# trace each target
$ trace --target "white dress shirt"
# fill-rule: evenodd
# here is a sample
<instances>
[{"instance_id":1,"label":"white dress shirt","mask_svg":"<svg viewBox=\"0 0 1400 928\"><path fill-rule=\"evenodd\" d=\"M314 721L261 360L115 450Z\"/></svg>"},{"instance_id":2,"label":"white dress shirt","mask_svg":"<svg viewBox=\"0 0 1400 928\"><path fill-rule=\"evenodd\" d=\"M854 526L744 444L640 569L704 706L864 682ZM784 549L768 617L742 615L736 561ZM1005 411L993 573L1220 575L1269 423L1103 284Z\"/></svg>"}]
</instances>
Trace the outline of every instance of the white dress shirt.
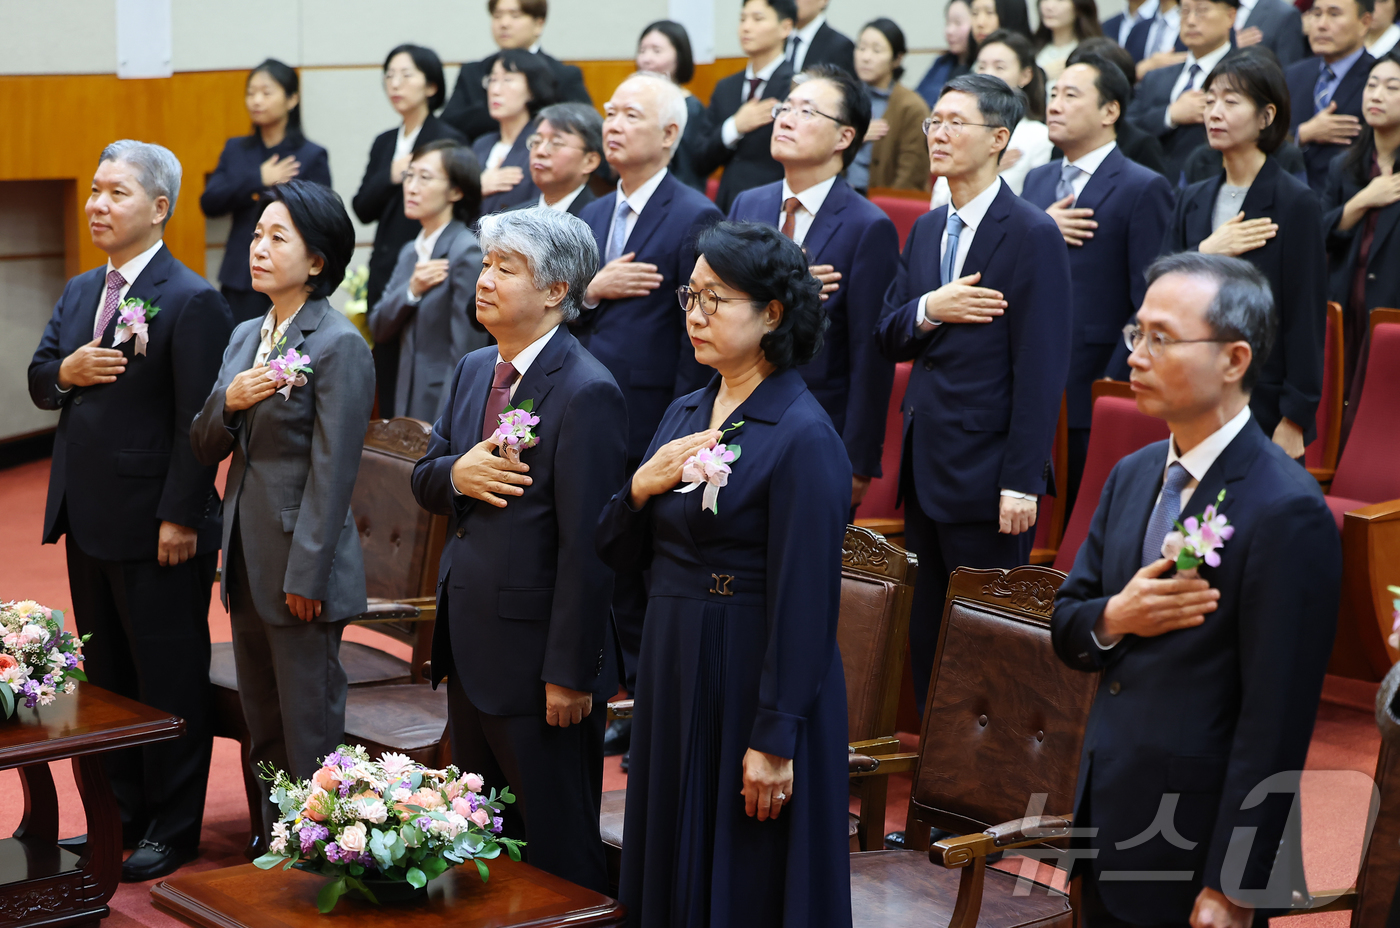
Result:
<instances>
[{"instance_id":1,"label":"white dress shirt","mask_svg":"<svg viewBox=\"0 0 1400 928\"><path fill-rule=\"evenodd\" d=\"M1163 468L1164 478L1173 463L1180 463L1191 477L1180 492L1181 513L1185 513L1192 495L1205 475L1221 454L1250 421L1251 413L1247 403L1238 414L1185 454L1179 454L1174 437L1169 444L1167 457ZM1159 489L1158 500L1162 494ZM1211 499L1207 504L1215 502Z\"/></svg>"},{"instance_id":2,"label":"white dress shirt","mask_svg":"<svg viewBox=\"0 0 1400 928\"><path fill-rule=\"evenodd\" d=\"M118 296L118 304L125 299L132 285L163 245L163 240L158 240L153 246L131 259L119 268L115 268L125 282L120 289ZM108 289L105 280L114 268L109 257L104 275L104 284L99 294L93 326L93 334L96 338L103 333L97 328L107 296Z\"/></svg>"},{"instance_id":3,"label":"white dress shirt","mask_svg":"<svg viewBox=\"0 0 1400 928\"><path fill-rule=\"evenodd\" d=\"M1236 17L1236 29L1243 29L1247 23L1248 18L1256 4L1258 0L1238 0L1238 9Z\"/></svg>"},{"instance_id":4,"label":"white dress shirt","mask_svg":"<svg viewBox=\"0 0 1400 928\"><path fill-rule=\"evenodd\" d=\"M780 55L758 72L754 73L751 60L746 66L741 87L741 105L748 100L749 81L757 76L761 80L753 99L761 99L765 97L769 80L786 59ZM726 147L734 149L743 137L737 128L735 117L731 115L722 125L722 140Z\"/></svg>"},{"instance_id":5,"label":"white dress shirt","mask_svg":"<svg viewBox=\"0 0 1400 928\"><path fill-rule=\"evenodd\" d=\"M273 353L277 343L281 341L288 328L302 307L298 307L283 323L277 325L275 321L276 310L274 306L268 312L263 321L260 332L260 341L258 350L255 355L253 367L265 364Z\"/></svg>"},{"instance_id":6,"label":"white dress shirt","mask_svg":"<svg viewBox=\"0 0 1400 928\"><path fill-rule=\"evenodd\" d=\"M1076 201L1082 194L1093 174L1101 165L1106 158L1116 147L1116 141L1112 141L1086 154L1076 161L1067 162L1081 170L1071 183Z\"/></svg>"},{"instance_id":7,"label":"white dress shirt","mask_svg":"<svg viewBox=\"0 0 1400 928\"><path fill-rule=\"evenodd\" d=\"M797 194L792 192L786 179L782 182L782 189L779 213L777 219L778 229L782 228L786 218L783 206L789 198L796 197L800 205L794 215L794 231L793 240L799 245L803 244L817 213L821 209L833 186L837 176L833 176L827 180L812 186Z\"/></svg>"},{"instance_id":8,"label":"white dress shirt","mask_svg":"<svg viewBox=\"0 0 1400 928\"><path fill-rule=\"evenodd\" d=\"M626 232L623 238L624 245L630 237L642 212L667 173L668 168L663 168L629 194L624 194L620 182L617 189L617 195L628 203L630 210L626 218ZM611 241L612 231L612 221L610 221L608 235L603 241ZM615 220L616 201L613 206Z\"/></svg>"},{"instance_id":9,"label":"white dress shirt","mask_svg":"<svg viewBox=\"0 0 1400 928\"><path fill-rule=\"evenodd\" d=\"M434 249L443 232L449 223L444 223L434 231L425 237L422 228L414 240L413 244L419 264L430 260ZM413 294L411 283L407 288L407 302L411 304L417 304L423 297Z\"/></svg>"},{"instance_id":10,"label":"white dress shirt","mask_svg":"<svg viewBox=\"0 0 1400 928\"><path fill-rule=\"evenodd\" d=\"M1115 38L1119 45L1126 45L1127 39L1133 27L1140 22L1152 20L1156 15L1159 7L1159 0L1146 0L1138 9L1136 14L1125 9L1123 15L1123 20L1120 24L1118 36Z\"/></svg>"},{"instance_id":11,"label":"white dress shirt","mask_svg":"<svg viewBox=\"0 0 1400 928\"><path fill-rule=\"evenodd\" d=\"M1204 90L1204 81L1217 64L1232 50L1228 40L1217 49L1198 59L1193 53L1189 52L1171 92L1170 101L1174 103L1187 89ZM1174 128L1176 124L1172 121L1169 105L1163 119L1167 128ZM1191 77L1191 69L1193 64L1200 67L1193 86L1187 87Z\"/></svg>"},{"instance_id":12,"label":"white dress shirt","mask_svg":"<svg viewBox=\"0 0 1400 928\"><path fill-rule=\"evenodd\" d=\"M1373 43L1366 46L1368 53L1377 58L1389 53L1400 41L1400 25L1393 24Z\"/></svg>"},{"instance_id":13,"label":"white dress shirt","mask_svg":"<svg viewBox=\"0 0 1400 928\"><path fill-rule=\"evenodd\" d=\"M1179 5L1164 13L1158 12L1150 26L1143 56L1148 57L1159 52L1169 52L1174 50L1179 37L1180 25L1180 10Z\"/></svg>"},{"instance_id":14,"label":"white dress shirt","mask_svg":"<svg viewBox=\"0 0 1400 928\"><path fill-rule=\"evenodd\" d=\"M794 31L788 38L784 57L791 57L794 75L803 69L806 57L816 34L825 23L826 19L824 13L814 18L806 27ZM795 42L799 43L794 56L793 47Z\"/></svg>"},{"instance_id":15,"label":"white dress shirt","mask_svg":"<svg viewBox=\"0 0 1400 928\"><path fill-rule=\"evenodd\" d=\"M509 399L514 400L517 388L524 378L526 372L560 327L556 325L545 334L520 351L510 362L517 371L518 376L510 388ZM498 349L496 365L504 361Z\"/></svg>"},{"instance_id":16,"label":"white dress shirt","mask_svg":"<svg viewBox=\"0 0 1400 928\"><path fill-rule=\"evenodd\" d=\"M396 138L394 157L394 161L412 153L426 120L411 133L405 136L404 125L400 125Z\"/></svg>"},{"instance_id":17,"label":"white dress shirt","mask_svg":"<svg viewBox=\"0 0 1400 928\"><path fill-rule=\"evenodd\" d=\"M586 182L574 190L557 201L552 204L548 203L542 192L537 205L542 208L550 209L561 212L567 212L569 208L583 190L586 185Z\"/></svg>"}]
</instances>

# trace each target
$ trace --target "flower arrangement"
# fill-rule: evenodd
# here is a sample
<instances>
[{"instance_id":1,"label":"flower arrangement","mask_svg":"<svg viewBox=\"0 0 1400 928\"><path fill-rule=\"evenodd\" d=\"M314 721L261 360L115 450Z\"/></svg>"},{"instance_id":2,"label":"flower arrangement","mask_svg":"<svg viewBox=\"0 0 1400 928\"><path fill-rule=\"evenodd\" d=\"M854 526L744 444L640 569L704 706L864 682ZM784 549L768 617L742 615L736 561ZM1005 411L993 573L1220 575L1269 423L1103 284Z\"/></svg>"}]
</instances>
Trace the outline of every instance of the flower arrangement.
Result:
<instances>
[{"instance_id":1,"label":"flower arrangement","mask_svg":"<svg viewBox=\"0 0 1400 928\"><path fill-rule=\"evenodd\" d=\"M371 348L375 344L367 322L368 307L367 302L367 287L369 272L367 265L361 265L352 272L348 273L339 287L348 294L349 298L343 305L341 312L355 325Z\"/></svg>"},{"instance_id":2,"label":"flower arrangement","mask_svg":"<svg viewBox=\"0 0 1400 928\"><path fill-rule=\"evenodd\" d=\"M1211 567L1218 567L1222 561L1218 550L1234 535L1234 527L1230 525L1227 518L1218 512L1218 507L1225 500L1226 492L1223 488L1213 504L1207 506L1199 517L1189 517L1183 522L1176 523L1176 530L1167 534L1164 539L1161 551L1163 556L1176 562L1178 577L1194 579L1198 577L1198 568L1203 563Z\"/></svg>"},{"instance_id":3,"label":"flower arrangement","mask_svg":"<svg viewBox=\"0 0 1400 928\"><path fill-rule=\"evenodd\" d=\"M519 463L521 452L537 445L539 440L533 430L540 422L539 416L533 414L533 398L524 400L519 406L508 405L498 418L498 427L490 438L499 445L501 456L514 463Z\"/></svg>"},{"instance_id":4,"label":"flower arrangement","mask_svg":"<svg viewBox=\"0 0 1400 928\"><path fill-rule=\"evenodd\" d=\"M703 484L705 489L702 499L702 509L707 509L717 515L717 500L719 489L727 485L728 478L732 472L730 465L740 457L741 449L737 443L720 443L711 448L702 448L683 463L681 481L689 485L674 491L682 494L691 492ZM744 420L739 420L721 431L721 436L744 425Z\"/></svg>"},{"instance_id":5,"label":"flower arrangement","mask_svg":"<svg viewBox=\"0 0 1400 928\"><path fill-rule=\"evenodd\" d=\"M160 308L145 299L129 298L122 302L118 308L118 320L114 332L113 347L134 339L134 354L145 355L148 341L148 325L150 320L160 312Z\"/></svg>"},{"instance_id":6,"label":"flower arrangement","mask_svg":"<svg viewBox=\"0 0 1400 928\"><path fill-rule=\"evenodd\" d=\"M298 353L295 348L287 348L283 353L269 361L270 372L274 381L278 386L276 392L282 396L285 402L289 398L292 387L304 386L307 382L307 374L314 373L309 364L309 355ZM284 335L282 344L286 344Z\"/></svg>"},{"instance_id":7,"label":"flower arrangement","mask_svg":"<svg viewBox=\"0 0 1400 928\"><path fill-rule=\"evenodd\" d=\"M1388 585L1386 590L1396 596L1392 601L1393 617L1392 631L1388 639L1389 646L1394 649L1400 650L1400 586Z\"/></svg>"},{"instance_id":8,"label":"flower arrangement","mask_svg":"<svg viewBox=\"0 0 1400 928\"><path fill-rule=\"evenodd\" d=\"M294 781L286 773L265 765L261 776L272 783L271 798L282 814L274 829L269 851L254 863L263 870L282 863L332 878L317 897L319 911L327 914L347 891L355 890L373 903L379 901L367 883L405 883L418 890L454 865L473 859L484 882L490 873L485 861L498 857L503 849L517 862L523 842L501 836L503 805L515 802L508 788L486 792L483 777L450 767L444 770L428 769L402 754L386 753L373 762L364 746L341 746L326 757L310 780Z\"/></svg>"},{"instance_id":9,"label":"flower arrangement","mask_svg":"<svg viewBox=\"0 0 1400 928\"><path fill-rule=\"evenodd\" d=\"M63 612L49 609L33 601L0 603L0 709L7 718L13 716L21 698L26 708L52 704L58 693L72 694L78 681L85 681L88 677L76 666L82 658L80 647L90 636L80 638L62 628Z\"/></svg>"}]
</instances>

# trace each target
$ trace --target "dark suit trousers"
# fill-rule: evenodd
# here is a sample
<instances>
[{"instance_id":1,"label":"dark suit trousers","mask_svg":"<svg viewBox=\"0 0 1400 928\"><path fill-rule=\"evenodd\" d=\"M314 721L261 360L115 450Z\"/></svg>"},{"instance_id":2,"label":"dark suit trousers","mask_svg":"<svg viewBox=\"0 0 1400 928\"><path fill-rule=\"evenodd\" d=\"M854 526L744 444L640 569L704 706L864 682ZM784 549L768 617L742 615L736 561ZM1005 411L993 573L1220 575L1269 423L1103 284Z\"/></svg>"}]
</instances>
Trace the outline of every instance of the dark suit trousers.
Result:
<instances>
[{"instance_id":1,"label":"dark suit trousers","mask_svg":"<svg viewBox=\"0 0 1400 928\"><path fill-rule=\"evenodd\" d=\"M289 626L268 624L256 611L243 560L239 527L235 525L230 540L230 550L238 552L227 565L230 614L239 696L251 740L248 761L255 777L264 763L289 772L293 780L308 779L319 766L320 759L335 750L344 740L347 677L338 655L345 622L304 622ZM263 790L263 833L266 838L281 815Z\"/></svg>"},{"instance_id":2,"label":"dark suit trousers","mask_svg":"<svg viewBox=\"0 0 1400 928\"><path fill-rule=\"evenodd\" d=\"M229 306L232 313L234 326L251 319L265 317L271 305L271 299L259 291L236 289L225 285L221 287L221 292Z\"/></svg>"},{"instance_id":3,"label":"dark suit trousers","mask_svg":"<svg viewBox=\"0 0 1400 928\"><path fill-rule=\"evenodd\" d=\"M935 658L948 581L952 571L958 567L1010 569L1028 562L1035 535L1034 528L1019 535L1000 534L998 522L951 523L935 521L924 512L914 494L906 492L904 504L906 546L918 557L919 573L912 604L909 641L916 704L922 718ZM913 486L911 469L908 465L910 452L906 451L902 480L904 486Z\"/></svg>"},{"instance_id":4,"label":"dark suit trousers","mask_svg":"<svg viewBox=\"0 0 1400 928\"><path fill-rule=\"evenodd\" d=\"M528 842L522 853L530 864L569 881L605 894L609 891L604 852L599 830L603 768L602 745L607 709L595 698L592 713L580 724L562 728L548 725L543 715L497 716L479 711L463 691L454 667L448 678L449 721L452 761L460 770L483 775L488 788L509 785L517 801L504 807L503 835Z\"/></svg>"},{"instance_id":5,"label":"dark suit trousers","mask_svg":"<svg viewBox=\"0 0 1400 928\"><path fill-rule=\"evenodd\" d=\"M637 677L637 669L642 638L644 620L648 599L648 571L637 570L615 571L613 603L613 616L621 662L620 671L622 678L620 682L629 696L634 695ZM629 481L642 462L639 458L628 462L627 477Z\"/></svg>"},{"instance_id":6,"label":"dark suit trousers","mask_svg":"<svg viewBox=\"0 0 1400 928\"><path fill-rule=\"evenodd\" d=\"M209 671L210 655L208 608L218 554L210 552L173 567L161 567L156 561L112 562L87 556L68 533L66 540L67 565L77 631L93 637L84 650L84 670L93 684L184 719L187 733L173 741L103 754L104 765L118 802L125 835L193 851L199 844L212 747Z\"/></svg>"}]
</instances>

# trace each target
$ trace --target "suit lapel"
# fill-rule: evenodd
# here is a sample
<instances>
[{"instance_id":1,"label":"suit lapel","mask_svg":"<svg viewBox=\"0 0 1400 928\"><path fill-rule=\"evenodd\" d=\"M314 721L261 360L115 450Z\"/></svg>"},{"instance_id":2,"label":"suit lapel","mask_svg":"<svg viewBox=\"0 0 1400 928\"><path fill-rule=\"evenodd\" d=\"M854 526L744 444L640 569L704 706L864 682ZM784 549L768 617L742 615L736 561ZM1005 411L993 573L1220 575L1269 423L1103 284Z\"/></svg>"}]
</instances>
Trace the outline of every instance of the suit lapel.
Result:
<instances>
[{"instance_id":1,"label":"suit lapel","mask_svg":"<svg viewBox=\"0 0 1400 928\"><path fill-rule=\"evenodd\" d=\"M1373 267L1382 256L1386 256L1387 260L1393 260L1393 254L1387 250L1385 245L1387 237L1395 230L1400 219L1400 205L1392 205L1381 209L1378 216L1373 238L1367 261L1368 268Z\"/></svg>"},{"instance_id":2,"label":"suit lapel","mask_svg":"<svg viewBox=\"0 0 1400 928\"><path fill-rule=\"evenodd\" d=\"M174 259L166 246L162 245L132 283L122 301L133 299L145 300L159 308L163 286L166 282ZM104 347L112 347L117 319L116 314L100 334L101 340L100 345ZM159 316L149 318L148 325L157 325ZM128 342L134 352L135 340ZM94 295L94 304L98 297Z\"/></svg>"},{"instance_id":3,"label":"suit lapel","mask_svg":"<svg viewBox=\"0 0 1400 928\"><path fill-rule=\"evenodd\" d=\"M106 265L90 273L89 279L80 286L77 304L71 311L74 315L73 331L77 334L66 348L65 354L92 340L98 312L102 309L99 304L104 292L106 269Z\"/></svg>"},{"instance_id":4,"label":"suit lapel","mask_svg":"<svg viewBox=\"0 0 1400 928\"><path fill-rule=\"evenodd\" d=\"M485 408L493 379L495 359L499 354L493 354L492 359L480 365L467 388L465 423L470 431L465 438L458 437L459 449L469 449L479 442L483 431Z\"/></svg>"},{"instance_id":5,"label":"suit lapel","mask_svg":"<svg viewBox=\"0 0 1400 928\"><path fill-rule=\"evenodd\" d=\"M996 249L1006 234L1003 224L1010 214L1009 204L1017 195L1002 181L1002 185L975 232L972 243L960 273L962 277L978 271L985 271Z\"/></svg>"},{"instance_id":6,"label":"suit lapel","mask_svg":"<svg viewBox=\"0 0 1400 928\"><path fill-rule=\"evenodd\" d=\"M1098 211L1116 186L1117 178L1121 172L1125 157L1116 146L1101 163L1098 169L1090 177L1075 204L1076 208L1090 208Z\"/></svg>"},{"instance_id":7,"label":"suit lapel","mask_svg":"<svg viewBox=\"0 0 1400 928\"><path fill-rule=\"evenodd\" d=\"M271 357L275 357L284 353L286 349L299 349L305 341L306 334L315 330L319 325L329 307L329 303L324 299L318 299L306 303L296 314L286 329L282 343L273 345Z\"/></svg>"},{"instance_id":8,"label":"suit lapel","mask_svg":"<svg viewBox=\"0 0 1400 928\"><path fill-rule=\"evenodd\" d=\"M1186 240L1189 249L1194 249L1211 234L1211 205L1217 196L1225 175L1223 171L1216 179L1198 190L1186 208L1184 219L1186 230Z\"/></svg>"},{"instance_id":9,"label":"suit lapel","mask_svg":"<svg viewBox=\"0 0 1400 928\"><path fill-rule=\"evenodd\" d=\"M802 247L810 263L820 263L822 251L831 238L841 225L841 215L847 207L848 198L852 193L845 180L838 176L809 228Z\"/></svg>"},{"instance_id":10,"label":"suit lapel","mask_svg":"<svg viewBox=\"0 0 1400 928\"><path fill-rule=\"evenodd\" d=\"M575 340L565 325L561 325L553 334L539 355L527 370L516 389L512 404L518 405L528 399L533 400L534 413L539 413L554 385L552 377L563 365Z\"/></svg>"},{"instance_id":11,"label":"suit lapel","mask_svg":"<svg viewBox=\"0 0 1400 928\"><path fill-rule=\"evenodd\" d=\"M603 208L592 210L592 219L585 219L594 233L599 249L600 259L606 250L607 238L612 215L616 208L618 193L615 191L593 201L601 203Z\"/></svg>"},{"instance_id":12,"label":"suit lapel","mask_svg":"<svg viewBox=\"0 0 1400 928\"><path fill-rule=\"evenodd\" d=\"M1218 512L1228 515L1243 480L1262 446L1268 439L1252 418L1221 453L1204 476L1182 510L1180 517L1182 521L1191 516L1199 516L1208 505L1214 505L1222 489L1227 493L1219 508Z\"/></svg>"},{"instance_id":13,"label":"suit lapel","mask_svg":"<svg viewBox=\"0 0 1400 928\"><path fill-rule=\"evenodd\" d=\"M1121 492L1125 493L1127 501L1122 511L1122 517L1114 520L1115 529L1110 540L1106 539L1104 576L1106 588L1120 589L1140 568L1141 555L1146 529L1164 479L1167 450L1167 443L1159 443L1134 472L1128 475L1128 479ZM1111 557L1113 563L1111 571L1107 566Z\"/></svg>"},{"instance_id":14,"label":"suit lapel","mask_svg":"<svg viewBox=\"0 0 1400 928\"><path fill-rule=\"evenodd\" d=\"M624 245L624 253L633 253L639 255L651 237L662 224L668 212L668 207L674 196L675 186L679 183L669 171L662 180L643 209ZM608 231L605 225L603 232L605 239ZM616 209L616 198L612 207Z\"/></svg>"},{"instance_id":15,"label":"suit lapel","mask_svg":"<svg viewBox=\"0 0 1400 928\"><path fill-rule=\"evenodd\" d=\"M1242 208L1247 219L1267 216L1274 204L1278 176L1281 170L1277 161L1270 157L1265 162L1260 171L1246 193Z\"/></svg>"},{"instance_id":16,"label":"suit lapel","mask_svg":"<svg viewBox=\"0 0 1400 928\"><path fill-rule=\"evenodd\" d=\"M1364 50L1360 56L1339 83L1336 91L1333 95L1333 100L1337 102L1338 110L1342 111L1352 108L1353 99L1359 97L1368 79L1371 68L1376 59Z\"/></svg>"},{"instance_id":17,"label":"suit lapel","mask_svg":"<svg viewBox=\"0 0 1400 928\"><path fill-rule=\"evenodd\" d=\"M460 221L452 219L436 241L430 259L439 259L447 257L451 244L465 227Z\"/></svg>"}]
</instances>

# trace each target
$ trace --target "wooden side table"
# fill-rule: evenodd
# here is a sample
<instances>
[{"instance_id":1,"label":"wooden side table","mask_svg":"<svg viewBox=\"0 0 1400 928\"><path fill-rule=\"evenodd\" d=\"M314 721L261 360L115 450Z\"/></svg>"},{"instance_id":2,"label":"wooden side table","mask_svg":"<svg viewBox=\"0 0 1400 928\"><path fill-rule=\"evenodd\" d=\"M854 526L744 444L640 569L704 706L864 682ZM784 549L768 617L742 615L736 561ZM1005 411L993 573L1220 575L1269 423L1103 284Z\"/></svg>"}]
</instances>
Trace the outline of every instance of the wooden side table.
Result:
<instances>
[{"instance_id":1,"label":"wooden side table","mask_svg":"<svg viewBox=\"0 0 1400 928\"><path fill-rule=\"evenodd\" d=\"M490 862L490 880L483 884L474 865L457 866L429 884L427 897L410 903L373 905L353 892L344 895L330 916L319 915L315 899L326 878L294 869L262 871L250 864L177 876L154 885L151 891L153 902L196 928L326 928L335 921L352 922L359 928L586 928L622 925L626 909L614 900L504 856Z\"/></svg>"},{"instance_id":2,"label":"wooden side table","mask_svg":"<svg viewBox=\"0 0 1400 928\"><path fill-rule=\"evenodd\" d=\"M0 840L0 928L94 926L110 913L107 904L117 887L122 859L120 814L99 755L105 752L178 738L184 731L185 721L87 683L78 683L75 694L59 697L52 705L34 709L18 708L15 718L0 721L0 769L19 768L25 801L24 817L12 838ZM78 855L57 845L59 819L57 795L47 762L71 759L87 822L87 844Z\"/></svg>"}]
</instances>

